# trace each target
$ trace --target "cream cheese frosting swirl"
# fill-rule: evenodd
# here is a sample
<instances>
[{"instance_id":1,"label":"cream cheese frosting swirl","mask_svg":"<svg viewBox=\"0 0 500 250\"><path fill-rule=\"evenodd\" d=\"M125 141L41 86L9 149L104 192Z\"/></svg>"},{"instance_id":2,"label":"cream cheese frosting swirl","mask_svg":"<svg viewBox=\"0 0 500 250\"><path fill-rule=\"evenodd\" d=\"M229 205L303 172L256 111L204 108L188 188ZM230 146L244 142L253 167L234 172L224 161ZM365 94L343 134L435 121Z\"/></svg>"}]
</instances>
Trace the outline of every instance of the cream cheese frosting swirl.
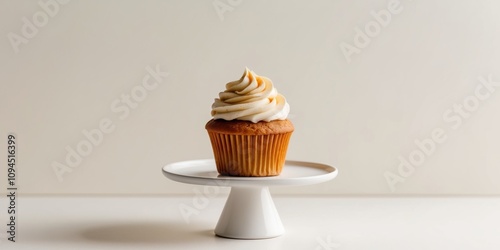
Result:
<instances>
[{"instance_id":1,"label":"cream cheese frosting swirl","mask_svg":"<svg viewBox=\"0 0 500 250\"><path fill-rule=\"evenodd\" d=\"M244 73L239 80L227 83L225 92L219 92L219 98L216 98L212 106L212 110L211 114L214 119L235 120L241 120L250 121L254 123L261 121L269 122L275 120L284 120L287 118L290 108L284 96L278 93L272 82L269 78L257 75L252 71L246 68Z\"/></svg>"}]
</instances>

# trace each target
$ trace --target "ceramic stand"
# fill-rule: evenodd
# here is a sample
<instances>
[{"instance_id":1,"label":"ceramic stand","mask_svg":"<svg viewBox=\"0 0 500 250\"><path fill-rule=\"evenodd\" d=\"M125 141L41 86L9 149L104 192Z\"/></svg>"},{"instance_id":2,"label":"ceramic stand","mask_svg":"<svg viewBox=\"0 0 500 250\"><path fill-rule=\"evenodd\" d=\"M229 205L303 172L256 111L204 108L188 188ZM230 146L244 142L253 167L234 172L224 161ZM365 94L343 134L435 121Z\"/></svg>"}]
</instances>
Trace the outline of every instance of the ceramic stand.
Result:
<instances>
[{"instance_id":1,"label":"ceramic stand","mask_svg":"<svg viewBox=\"0 0 500 250\"><path fill-rule=\"evenodd\" d=\"M163 167L163 174L168 178L178 182L200 185L225 186L231 187L230 193L214 231L216 235L227 238L240 239L263 239L276 237L282 235L285 231L269 191L269 186L286 186L309 185L324 182L333 179L337 174L337 170L333 167L324 164L294 161L287 161L280 176L268 177L242 177L220 176L216 170L215 161L211 160L196 160L173 163Z\"/></svg>"}]
</instances>

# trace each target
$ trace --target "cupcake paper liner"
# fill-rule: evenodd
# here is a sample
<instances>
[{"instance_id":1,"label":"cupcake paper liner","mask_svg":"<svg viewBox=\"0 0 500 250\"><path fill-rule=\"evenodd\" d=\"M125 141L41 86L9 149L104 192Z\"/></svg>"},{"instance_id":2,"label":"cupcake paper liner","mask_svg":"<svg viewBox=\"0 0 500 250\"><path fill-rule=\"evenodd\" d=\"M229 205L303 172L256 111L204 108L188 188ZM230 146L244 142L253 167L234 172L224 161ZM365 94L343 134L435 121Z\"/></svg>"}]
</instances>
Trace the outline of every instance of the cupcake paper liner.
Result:
<instances>
[{"instance_id":1,"label":"cupcake paper liner","mask_svg":"<svg viewBox=\"0 0 500 250\"><path fill-rule=\"evenodd\" d=\"M275 176L280 174L285 162L288 145L292 132L278 134L256 135L250 135L230 134L208 131L212 146L218 172L222 175L235 176Z\"/></svg>"}]
</instances>

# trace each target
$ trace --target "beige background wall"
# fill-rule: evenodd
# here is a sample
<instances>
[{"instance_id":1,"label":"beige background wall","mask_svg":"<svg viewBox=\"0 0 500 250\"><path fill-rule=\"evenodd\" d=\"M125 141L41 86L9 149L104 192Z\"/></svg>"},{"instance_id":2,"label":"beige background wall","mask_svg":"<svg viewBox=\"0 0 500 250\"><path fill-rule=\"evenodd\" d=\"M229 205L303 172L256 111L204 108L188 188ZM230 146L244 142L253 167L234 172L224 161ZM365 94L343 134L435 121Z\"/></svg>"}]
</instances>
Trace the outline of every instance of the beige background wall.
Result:
<instances>
[{"instance_id":1,"label":"beige background wall","mask_svg":"<svg viewBox=\"0 0 500 250\"><path fill-rule=\"evenodd\" d=\"M292 109L290 117L296 127L288 154L289 158L331 164L341 169L338 178L329 183L307 187L273 190L277 193L362 194L500 194L500 144L500 86L500 51L500 1L409 0L393 1L235 1L220 0L194 1L4 1L0 2L0 138L0 192L5 192L6 135L13 131L18 137L18 167L20 192L26 194L160 194L192 193L193 186L174 183L163 177L160 168L167 163L183 160L209 158L213 154L203 125L210 119L210 105L225 83L238 78L246 65L258 74L269 76L288 100ZM68 152L79 148L86 156L66 160ZM57 177L53 166L72 171ZM85 138L86 132L94 135L92 142ZM97 128L104 132L102 138L95 134ZM416 140L426 148L417 147Z\"/></svg>"}]
</instances>

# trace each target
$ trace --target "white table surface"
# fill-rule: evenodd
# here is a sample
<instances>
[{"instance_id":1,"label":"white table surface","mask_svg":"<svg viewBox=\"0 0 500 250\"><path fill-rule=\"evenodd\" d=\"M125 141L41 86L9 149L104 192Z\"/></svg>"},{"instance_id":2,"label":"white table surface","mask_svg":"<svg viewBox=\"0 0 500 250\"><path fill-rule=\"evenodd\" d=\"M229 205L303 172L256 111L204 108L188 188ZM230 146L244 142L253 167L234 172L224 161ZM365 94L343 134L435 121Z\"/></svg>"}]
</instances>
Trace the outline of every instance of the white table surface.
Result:
<instances>
[{"instance_id":1,"label":"white table surface","mask_svg":"<svg viewBox=\"0 0 500 250\"><path fill-rule=\"evenodd\" d=\"M166 197L24 197L18 197L18 220L17 243L6 241L6 225L0 228L0 249L206 249L345 249L407 249L500 249L500 197L417 197L405 198L373 197L275 196L274 200L286 230L282 237L264 240L231 240L214 236L213 231L227 194L217 194L201 200L202 195ZM0 201L0 223L7 225L7 201L4 196ZM187 222L181 215L179 207L191 207L199 214L193 214Z\"/></svg>"}]
</instances>

